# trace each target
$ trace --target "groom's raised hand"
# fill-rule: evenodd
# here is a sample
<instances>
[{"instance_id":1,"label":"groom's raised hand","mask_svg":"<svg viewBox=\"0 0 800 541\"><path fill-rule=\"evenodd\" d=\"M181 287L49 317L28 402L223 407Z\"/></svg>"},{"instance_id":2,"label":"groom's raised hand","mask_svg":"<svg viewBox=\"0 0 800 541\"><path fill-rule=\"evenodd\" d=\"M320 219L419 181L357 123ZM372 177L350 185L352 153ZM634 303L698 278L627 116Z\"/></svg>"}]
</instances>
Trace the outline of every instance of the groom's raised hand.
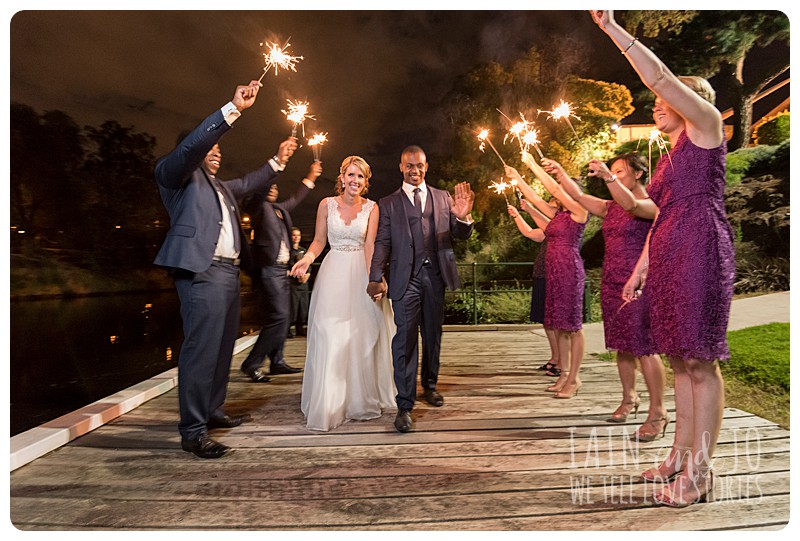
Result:
<instances>
[{"instance_id":1,"label":"groom's raised hand","mask_svg":"<svg viewBox=\"0 0 800 541\"><path fill-rule=\"evenodd\" d=\"M466 221L472 209L475 197L470 185L468 182L463 182L455 185L455 194L453 200L453 204L451 208L452 213L460 220Z\"/></svg>"}]
</instances>

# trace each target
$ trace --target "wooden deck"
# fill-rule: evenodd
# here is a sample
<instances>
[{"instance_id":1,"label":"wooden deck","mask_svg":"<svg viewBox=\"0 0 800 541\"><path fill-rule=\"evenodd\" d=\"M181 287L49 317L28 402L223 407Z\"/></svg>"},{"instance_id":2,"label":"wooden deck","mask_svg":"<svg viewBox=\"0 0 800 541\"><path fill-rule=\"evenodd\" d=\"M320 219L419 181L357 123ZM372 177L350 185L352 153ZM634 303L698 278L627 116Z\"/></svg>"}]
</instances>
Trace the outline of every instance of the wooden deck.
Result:
<instances>
[{"instance_id":1,"label":"wooden deck","mask_svg":"<svg viewBox=\"0 0 800 541\"><path fill-rule=\"evenodd\" d=\"M299 408L302 375L280 376L265 385L250 384L238 371L232 372L228 398L229 413L251 412L255 421L230 430L216 430L214 436L237 450L221 460L201 460L179 449L176 388L131 412L10 474L10 520L20 530L689 530L778 530L789 522L789 432L768 421L739 410L727 409L715 463L717 501L678 510L655 506L650 497L654 486L637 481L640 472L661 460L671 444L672 424L666 438L637 448L625 438L638 426L633 418L625 425L610 425L603 420L618 405L620 392L615 364L588 357L582 370L583 388L574 400L555 400L543 389L552 380L534 369L548 357L545 338L523 330L445 332L439 389L445 397L445 407L435 409L420 401L414 411L415 432L400 435L392 429L393 411L374 421L349 423L327 434L306 431ZM287 359L291 365L302 365L306 346L302 338L287 342ZM232 365L238 368L243 354L236 355Z\"/></svg>"}]
</instances>

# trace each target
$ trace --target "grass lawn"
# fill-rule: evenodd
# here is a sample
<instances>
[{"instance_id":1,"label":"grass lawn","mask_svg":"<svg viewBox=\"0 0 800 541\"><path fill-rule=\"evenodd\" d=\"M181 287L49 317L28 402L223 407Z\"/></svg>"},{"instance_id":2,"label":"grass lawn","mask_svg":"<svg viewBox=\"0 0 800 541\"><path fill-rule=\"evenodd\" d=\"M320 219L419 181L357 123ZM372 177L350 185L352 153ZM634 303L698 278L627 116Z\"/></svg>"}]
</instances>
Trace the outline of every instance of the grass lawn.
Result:
<instances>
[{"instance_id":1,"label":"grass lawn","mask_svg":"<svg viewBox=\"0 0 800 541\"><path fill-rule=\"evenodd\" d=\"M732 360L721 365L726 387L726 405L747 411L777 423L788 430L790 425L790 323L772 323L765 325L748 328L727 333Z\"/></svg>"},{"instance_id":2,"label":"grass lawn","mask_svg":"<svg viewBox=\"0 0 800 541\"><path fill-rule=\"evenodd\" d=\"M786 429L790 429L790 323L772 323L729 332L728 339L731 356L731 361L720 363L725 383L726 406L743 410L754 414L776 423ZM604 353L598 356L605 360L613 361L615 357L610 353ZM672 387L674 383L671 370L667 370L667 384Z\"/></svg>"}]
</instances>

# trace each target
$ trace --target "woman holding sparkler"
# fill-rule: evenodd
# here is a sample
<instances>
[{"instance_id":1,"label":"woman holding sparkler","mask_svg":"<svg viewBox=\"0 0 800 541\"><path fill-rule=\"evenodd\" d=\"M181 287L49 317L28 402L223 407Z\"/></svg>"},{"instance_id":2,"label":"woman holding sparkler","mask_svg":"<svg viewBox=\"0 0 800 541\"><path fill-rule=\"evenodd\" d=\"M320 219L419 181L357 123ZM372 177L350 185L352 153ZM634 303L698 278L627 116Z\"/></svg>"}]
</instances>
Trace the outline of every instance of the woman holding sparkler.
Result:
<instances>
[{"instance_id":1,"label":"woman holding sparkler","mask_svg":"<svg viewBox=\"0 0 800 541\"><path fill-rule=\"evenodd\" d=\"M549 345L551 353L549 360L537 369L544 370L546 375L556 377L560 375L558 346L555 330L544 325L545 317L546 289L546 266L545 262L547 245L546 236L543 229L550 220L539 211L525 198L520 198L520 205L535 221L537 228L532 228L521 216L517 208L509 204L507 208L509 214L522 235L540 244L539 250L533 265L531 308L530 313L530 321L534 323L542 323ZM557 210L558 201L554 198L547 203Z\"/></svg>"},{"instance_id":2,"label":"woman holding sparkler","mask_svg":"<svg viewBox=\"0 0 800 541\"><path fill-rule=\"evenodd\" d=\"M714 489L711 462L720 431L724 405L724 385L717 361L729 358L726 335L735 271L732 230L726 216L724 202L726 141L720 112L714 107L714 91L704 79L693 77L677 77L650 51L616 22L611 11L592 11L593 19L621 50L647 87L656 94L653 116L657 128L668 135L674 146L665 159L659 160L648 191L659 210L638 263L622 292L625 301L633 301L645 283L650 291L650 310L653 335L657 349L668 356L675 375L676 430L672 450L662 464L643 473L645 479L675 479L655 496L655 502L680 508L707 499Z\"/></svg>"},{"instance_id":3,"label":"woman holding sparkler","mask_svg":"<svg viewBox=\"0 0 800 541\"><path fill-rule=\"evenodd\" d=\"M648 417L634 435L634 439L648 442L662 437L669 421L663 402L665 379L664 366L656 351L650 329L648 294L643 294L636 303L624 302L621 295L624 286L640 256L657 209L645 190L648 169L646 159L638 153L622 154L612 160L610 168L597 159L589 162L589 174L602 178L614 199L606 200L584 193L575 181L569 177L560 165L550 160L544 160L544 168L559 181L566 192L592 214L603 219L602 227L605 243L601 298L606 348L616 351L617 366L623 390L622 403L606 421L614 423L625 423L632 410L637 416L640 402L636 390L636 360L640 362L650 400Z\"/></svg>"},{"instance_id":4,"label":"woman holding sparkler","mask_svg":"<svg viewBox=\"0 0 800 541\"><path fill-rule=\"evenodd\" d=\"M370 166L360 156L350 156L343 161L337 181L336 196L323 199L318 208L314 240L303 258L294 265L289 274L296 277L303 276L310 265L329 241L331 248L320 267L311 296L308 319L306 363L302 389L301 408L309 429L327 431L348 420L365 420L380 417L383 409L395 407L395 392L391 352L391 340L395 330L391 305L386 297L375 303L365 292L368 281L368 267L372 258L379 217L378 205L365 197L371 172Z\"/></svg>"},{"instance_id":5,"label":"woman holding sparkler","mask_svg":"<svg viewBox=\"0 0 800 541\"><path fill-rule=\"evenodd\" d=\"M559 355L560 373L557 382L546 390L555 393L554 397L565 399L575 397L581 386L579 371L584 351L584 339L582 330L583 299L585 280L584 266L579 252L585 225L589 217L589 213L564 192L552 178L533 159L527 152L523 152L523 162L530 167L553 197L559 200L566 210L556 210L543 201L522 179L517 170L509 166L504 167L506 176L516 180L524 196L534 202L538 210L550 219L547 224L536 222L544 231L548 242L545 260L546 276L545 325L555 330Z\"/></svg>"}]
</instances>

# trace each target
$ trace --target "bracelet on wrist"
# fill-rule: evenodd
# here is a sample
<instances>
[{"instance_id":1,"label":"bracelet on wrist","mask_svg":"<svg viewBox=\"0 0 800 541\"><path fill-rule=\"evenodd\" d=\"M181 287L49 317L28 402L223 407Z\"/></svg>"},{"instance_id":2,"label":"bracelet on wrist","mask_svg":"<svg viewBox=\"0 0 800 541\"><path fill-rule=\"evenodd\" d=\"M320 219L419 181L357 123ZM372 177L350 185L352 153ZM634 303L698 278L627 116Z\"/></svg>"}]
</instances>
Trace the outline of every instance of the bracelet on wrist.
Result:
<instances>
[{"instance_id":1,"label":"bracelet on wrist","mask_svg":"<svg viewBox=\"0 0 800 541\"><path fill-rule=\"evenodd\" d=\"M604 183L607 184L609 184L614 182L617 180L617 176L615 175L610 175L612 176L607 179L604 179Z\"/></svg>"},{"instance_id":2,"label":"bracelet on wrist","mask_svg":"<svg viewBox=\"0 0 800 541\"><path fill-rule=\"evenodd\" d=\"M628 52L631 48L638 40L638 38L634 37L630 43L627 46L621 53L623 55L627 54Z\"/></svg>"},{"instance_id":3,"label":"bracelet on wrist","mask_svg":"<svg viewBox=\"0 0 800 541\"><path fill-rule=\"evenodd\" d=\"M316 259L316 255L312 252L309 250L306 251L306 256L309 257L310 257L312 264L315 259Z\"/></svg>"}]
</instances>

